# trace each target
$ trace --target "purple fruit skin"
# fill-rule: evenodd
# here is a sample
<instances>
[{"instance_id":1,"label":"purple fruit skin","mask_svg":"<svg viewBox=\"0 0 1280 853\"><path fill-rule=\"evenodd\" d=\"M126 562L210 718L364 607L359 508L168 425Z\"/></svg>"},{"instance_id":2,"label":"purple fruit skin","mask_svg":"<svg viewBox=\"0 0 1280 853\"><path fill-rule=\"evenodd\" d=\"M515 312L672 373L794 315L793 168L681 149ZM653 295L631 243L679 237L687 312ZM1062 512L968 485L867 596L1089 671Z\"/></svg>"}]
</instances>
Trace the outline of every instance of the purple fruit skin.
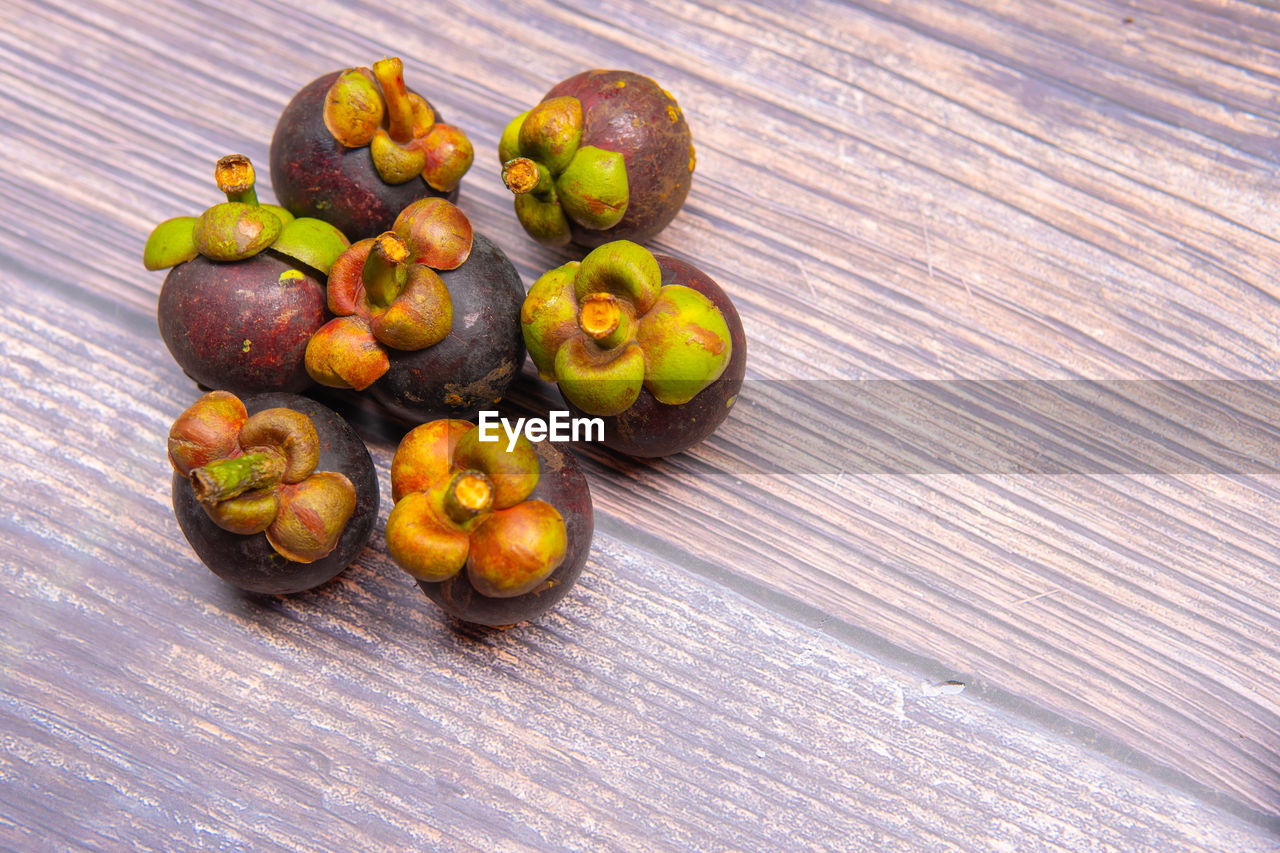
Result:
<instances>
[{"instance_id":1,"label":"purple fruit skin","mask_svg":"<svg viewBox=\"0 0 1280 853\"><path fill-rule=\"evenodd\" d=\"M387 373L367 389L377 402L396 416L408 422L419 423L441 417L468 418L479 409L492 407L519 373L525 359L525 348L519 320L525 290L517 270L495 244L480 234L474 234L471 256L456 270L439 272L452 299L453 327L445 339L426 349L410 352L388 350L390 365Z\"/></svg>"},{"instance_id":2,"label":"purple fruit skin","mask_svg":"<svg viewBox=\"0 0 1280 853\"><path fill-rule=\"evenodd\" d=\"M298 92L285 108L276 126L270 149L270 171L273 191L280 204L298 217L315 217L333 224L353 242L389 230L402 209L418 199L434 196L456 202L459 192L457 188L447 193L437 192L418 176L400 185L385 184L375 169L368 147L347 149L332 136L323 120L323 107L327 91L341 72L335 71L313 81Z\"/></svg>"},{"instance_id":3,"label":"purple fruit skin","mask_svg":"<svg viewBox=\"0 0 1280 853\"><path fill-rule=\"evenodd\" d=\"M691 187L692 135L682 115L674 122L668 110L674 104L653 80L631 72L612 70L590 70L564 80L547 92L543 99L568 95L579 99L585 119L581 144L621 153L626 164L630 200L626 212L617 225L605 230L588 230L571 221L572 241L580 246L593 247L621 238L643 243L665 228L681 209Z\"/></svg>"},{"instance_id":4,"label":"purple fruit skin","mask_svg":"<svg viewBox=\"0 0 1280 853\"><path fill-rule=\"evenodd\" d=\"M292 394L265 394L244 399L249 415L274 406L295 409L311 418L320 439L320 454L317 470L342 473L352 482L357 494L356 509L331 555L311 563L292 562L277 554L263 534L244 535L228 532L216 526L195 498L188 480L175 472L172 479L173 509L183 533L200 559L215 575L244 590L263 594L290 594L313 588L337 576L357 557L371 536L378 514L380 495L374 464L362 440L339 415L315 401Z\"/></svg>"},{"instance_id":5,"label":"purple fruit skin","mask_svg":"<svg viewBox=\"0 0 1280 853\"><path fill-rule=\"evenodd\" d=\"M731 410L728 404L740 391L745 374L747 347L741 320L731 301L718 284L691 264L672 257L655 254L662 274L662 285L679 284L691 287L708 297L722 313L730 331L732 350L729 362L721 376L687 403L673 407L659 402L643 387L633 405L620 415L603 418L605 426L604 446L631 456L645 458L668 456L685 450L703 441L725 420ZM586 415L566 401L566 406L576 417Z\"/></svg>"},{"instance_id":6,"label":"purple fruit skin","mask_svg":"<svg viewBox=\"0 0 1280 853\"><path fill-rule=\"evenodd\" d=\"M328 320L323 283L315 271L268 251L240 261L218 262L199 256L170 270L159 294L157 314L161 336L178 365L194 380L207 388L225 390L240 395L278 391L301 391L312 384L303 362L308 338ZM302 272L302 277L279 278L290 271Z\"/></svg>"},{"instance_id":7,"label":"purple fruit skin","mask_svg":"<svg viewBox=\"0 0 1280 853\"><path fill-rule=\"evenodd\" d=\"M507 598L489 598L477 592L470 582L465 569L448 581L435 583L419 581L419 585L430 600L461 621L494 627L507 626L539 617L560 602L578 579L590 553L594 527L593 506L587 481L572 453L545 441L535 444L541 468L539 483L528 499L546 501L557 510L565 520L568 546L564 560L551 576L554 585L524 595Z\"/></svg>"}]
</instances>

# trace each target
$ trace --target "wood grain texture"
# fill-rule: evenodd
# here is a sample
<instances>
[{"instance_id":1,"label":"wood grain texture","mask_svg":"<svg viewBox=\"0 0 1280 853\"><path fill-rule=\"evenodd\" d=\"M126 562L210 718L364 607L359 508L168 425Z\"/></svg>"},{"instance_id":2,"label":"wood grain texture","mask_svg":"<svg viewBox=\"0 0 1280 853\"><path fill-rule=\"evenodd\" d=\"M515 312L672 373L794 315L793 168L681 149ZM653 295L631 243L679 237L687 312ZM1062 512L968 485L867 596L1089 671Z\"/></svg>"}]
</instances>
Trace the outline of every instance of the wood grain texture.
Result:
<instances>
[{"instance_id":1,"label":"wood grain texture","mask_svg":"<svg viewBox=\"0 0 1280 853\"><path fill-rule=\"evenodd\" d=\"M352 849L772 849L776 848L1268 850L1280 825L1280 552L1275 478L1227 473L894 476L871 468L776 474L760 461L806 453L805 429L851 430L811 379L1272 379L1280 356L1275 141L1280 131L1280 13L1240 2L907 2L438 4L427 23L420 4L35 3L0 1L0 293L9 309L0 320L0 717L0 846L18 849ZM162 442L170 421L197 393L163 352L153 317L161 276L140 270L140 246L153 223L209 204L211 162L233 150L264 164L272 125L291 92L324 71L402 54L408 74L477 145L460 204L529 280L564 257L525 240L495 173L500 128L555 81L590 65L651 73L678 97L694 132L699 164L688 205L654 248L693 260L731 292L748 330L748 406L695 452L647 464L584 449L603 534L582 585L555 615L504 634L453 631L390 564L379 539L339 582L290 599L244 599L198 568L170 516ZM384 480L397 428L364 424ZM554 399L530 378L512 395L516 407L539 408ZM958 697L921 688L950 676L968 685Z\"/></svg>"}]
</instances>

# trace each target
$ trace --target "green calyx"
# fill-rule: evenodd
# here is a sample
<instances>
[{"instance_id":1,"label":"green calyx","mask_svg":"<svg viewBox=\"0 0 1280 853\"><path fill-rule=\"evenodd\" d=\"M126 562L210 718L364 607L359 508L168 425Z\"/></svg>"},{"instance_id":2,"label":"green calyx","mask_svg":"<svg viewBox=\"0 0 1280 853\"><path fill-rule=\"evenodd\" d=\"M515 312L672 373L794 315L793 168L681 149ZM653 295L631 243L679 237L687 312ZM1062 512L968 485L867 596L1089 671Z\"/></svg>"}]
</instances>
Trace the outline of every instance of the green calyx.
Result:
<instances>
[{"instance_id":1,"label":"green calyx","mask_svg":"<svg viewBox=\"0 0 1280 853\"><path fill-rule=\"evenodd\" d=\"M409 91L404 83L402 60L393 57L380 60L370 68L350 68L340 74L327 92L323 112L324 124L338 142L348 148L369 147L374 166L382 180L389 184L402 184L419 176L436 191L447 192L455 188L474 160L474 150L468 138L460 129L436 121L435 113L422 97Z\"/></svg>"},{"instance_id":2,"label":"green calyx","mask_svg":"<svg viewBox=\"0 0 1280 853\"><path fill-rule=\"evenodd\" d=\"M684 285L662 283L661 270L654 256L636 243L617 241L593 249L581 263L570 263L542 275L531 288L522 307L522 329L529 354L542 377L557 382L566 399L587 414L607 417L625 412L645 388L660 404L685 404L722 375L732 354L729 328L720 310L704 294Z\"/></svg>"},{"instance_id":3,"label":"green calyx","mask_svg":"<svg viewBox=\"0 0 1280 853\"><path fill-rule=\"evenodd\" d=\"M215 168L215 180L228 201L210 207L197 217L177 217L164 221L153 230L144 246L143 259L145 269L156 270L172 267L201 255L213 261L229 262L247 259L269 249L299 261L327 275L335 259L350 245L345 236L328 223L312 218L296 218L281 206L260 203L256 195L254 170L249 160L242 155L229 155L219 160Z\"/></svg>"},{"instance_id":4,"label":"green calyx","mask_svg":"<svg viewBox=\"0 0 1280 853\"><path fill-rule=\"evenodd\" d=\"M329 284L329 307L337 317L315 332L307 345L303 363L314 380L323 385L362 390L384 375L391 365L386 349L413 351L429 348L444 339L452 329L453 309L449 291L438 273L425 263L415 260L411 244L393 230L357 243L335 263ZM470 249L470 231L467 225L467 253Z\"/></svg>"},{"instance_id":5,"label":"green calyx","mask_svg":"<svg viewBox=\"0 0 1280 853\"><path fill-rule=\"evenodd\" d=\"M168 443L169 457L176 471L189 479L193 493L212 521L224 530L243 535L265 533L271 545L284 558L298 562L312 562L331 553L355 509L355 488L343 474L316 471L319 459L319 439L311 420L297 411L283 408L266 409L249 417L240 399L226 392L210 392L185 411L171 427Z\"/></svg>"},{"instance_id":6,"label":"green calyx","mask_svg":"<svg viewBox=\"0 0 1280 853\"><path fill-rule=\"evenodd\" d=\"M407 573L424 582L444 582L466 570L468 580L480 594L496 598L521 595L539 588L562 563L567 549L567 531L561 514L544 501L528 499L537 484L540 471L536 451L526 438L499 435L495 441L483 441L475 424L455 420L438 420L418 427L405 436L392 460L392 485L397 501L387 521L386 538L389 554Z\"/></svg>"},{"instance_id":7,"label":"green calyx","mask_svg":"<svg viewBox=\"0 0 1280 853\"><path fill-rule=\"evenodd\" d=\"M605 230L617 224L625 213L630 198L625 160L619 153L582 144L583 120L580 102L574 97L562 96L548 99L515 118L504 131L499 144L499 157L503 167L503 181L516 196L516 213L525 229L538 241L551 245L563 245L569 241L569 220L589 230Z\"/></svg>"}]
</instances>

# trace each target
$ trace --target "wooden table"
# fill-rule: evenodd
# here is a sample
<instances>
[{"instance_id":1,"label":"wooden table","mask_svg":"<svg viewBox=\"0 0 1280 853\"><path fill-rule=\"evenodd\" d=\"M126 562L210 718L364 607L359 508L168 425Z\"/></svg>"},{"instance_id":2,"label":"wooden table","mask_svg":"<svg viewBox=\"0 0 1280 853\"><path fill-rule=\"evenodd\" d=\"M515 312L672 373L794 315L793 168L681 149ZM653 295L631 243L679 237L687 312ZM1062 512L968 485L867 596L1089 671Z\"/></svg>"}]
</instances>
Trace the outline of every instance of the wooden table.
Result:
<instances>
[{"instance_id":1,"label":"wooden table","mask_svg":"<svg viewBox=\"0 0 1280 853\"><path fill-rule=\"evenodd\" d=\"M863 0L857 2L387 3L4 1L0 3L0 260L0 570L0 848L22 850L541 849L1280 850L1280 590L1277 480L1269 471L1171 465L1139 470L895 470L885 463L767 470L758 461L796 459L792 436L849 429L819 391L864 382L1138 380L1272 380L1278 364L1280 13L1244 2ZM587 67L625 67L653 76L678 97L696 136L697 172L686 209L653 245L698 263L735 298L751 345L744 407L706 444L677 458L643 463L584 448L599 523L582 583L552 615L500 632L451 625L389 561L381 534L341 578L313 592L283 598L243 596L201 568L169 511L166 428L197 395L158 340L154 306L163 275L143 271L140 250L151 225L213 202L212 161L238 151L265 165L272 125L293 90L326 71L390 55L475 142L478 155L460 204L510 255L527 283L565 257L523 237L496 173L496 139L505 122L559 79ZM401 428L363 421L390 508L387 467ZM530 377L512 397L527 409L554 399Z\"/></svg>"}]
</instances>

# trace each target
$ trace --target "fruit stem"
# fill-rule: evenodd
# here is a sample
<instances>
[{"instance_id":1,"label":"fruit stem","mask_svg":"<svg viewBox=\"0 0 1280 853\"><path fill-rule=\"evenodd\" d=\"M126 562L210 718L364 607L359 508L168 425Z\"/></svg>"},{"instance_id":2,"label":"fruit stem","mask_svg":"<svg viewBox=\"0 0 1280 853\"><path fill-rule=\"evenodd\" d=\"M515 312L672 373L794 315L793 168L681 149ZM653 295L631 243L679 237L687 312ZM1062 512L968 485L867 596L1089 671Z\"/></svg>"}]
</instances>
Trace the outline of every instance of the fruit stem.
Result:
<instances>
[{"instance_id":1,"label":"fruit stem","mask_svg":"<svg viewBox=\"0 0 1280 853\"><path fill-rule=\"evenodd\" d=\"M449 485L444 496L443 504L445 511L452 520L459 524L465 524L492 506L493 498L493 486L488 477L478 470L466 470L457 474Z\"/></svg>"},{"instance_id":2,"label":"fruit stem","mask_svg":"<svg viewBox=\"0 0 1280 853\"><path fill-rule=\"evenodd\" d=\"M581 302L579 316L579 327L603 349L612 349L631 337L631 320L616 297L609 293L595 293L588 296Z\"/></svg>"},{"instance_id":3,"label":"fruit stem","mask_svg":"<svg viewBox=\"0 0 1280 853\"><path fill-rule=\"evenodd\" d=\"M406 283L407 273L408 246L394 231L387 231L374 238L374 244L362 269L362 281L368 300L377 307L386 308L400 295Z\"/></svg>"},{"instance_id":4,"label":"fruit stem","mask_svg":"<svg viewBox=\"0 0 1280 853\"><path fill-rule=\"evenodd\" d=\"M411 141L413 137L413 105L403 79L403 64L399 57L380 59L372 65L374 75L381 87L387 107L388 133L392 140L402 144Z\"/></svg>"},{"instance_id":5,"label":"fruit stem","mask_svg":"<svg viewBox=\"0 0 1280 853\"><path fill-rule=\"evenodd\" d=\"M219 190L226 194L228 202L239 202L255 206L259 204L255 187L255 171L249 158L240 154L231 154L218 160L215 167L215 179Z\"/></svg>"},{"instance_id":6,"label":"fruit stem","mask_svg":"<svg viewBox=\"0 0 1280 853\"><path fill-rule=\"evenodd\" d=\"M518 157L506 162L503 167L502 176L504 183L511 192L517 195L532 193L545 200L554 190L554 180L546 167L526 157Z\"/></svg>"},{"instance_id":7,"label":"fruit stem","mask_svg":"<svg viewBox=\"0 0 1280 853\"><path fill-rule=\"evenodd\" d=\"M248 491L273 486L279 483L285 468L285 456L269 449L239 456L217 460L192 471L190 475L190 480L195 496L202 504L211 505L235 497Z\"/></svg>"}]
</instances>

